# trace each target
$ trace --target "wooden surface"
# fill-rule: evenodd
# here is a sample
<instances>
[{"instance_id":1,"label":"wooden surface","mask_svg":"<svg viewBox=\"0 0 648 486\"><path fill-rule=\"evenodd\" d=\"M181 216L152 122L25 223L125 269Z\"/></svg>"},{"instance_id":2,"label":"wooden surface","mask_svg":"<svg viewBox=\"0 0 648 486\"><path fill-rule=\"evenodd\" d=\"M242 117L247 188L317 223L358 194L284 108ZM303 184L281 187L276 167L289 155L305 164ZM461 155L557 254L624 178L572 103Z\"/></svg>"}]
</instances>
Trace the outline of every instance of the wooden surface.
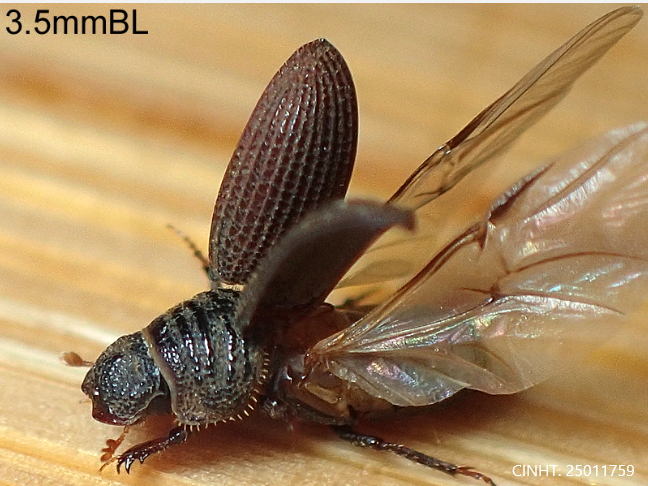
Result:
<instances>
[{"instance_id":1,"label":"wooden surface","mask_svg":"<svg viewBox=\"0 0 648 486\"><path fill-rule=\"evenodd\" d=\"M0 33L0 484L25 485L153 484L160 485L375 485L478 484L470 479L454 479L386 455L358 449L337 441L324 427L296 424L293 429L258 415L246 421L212 428L196 439L134 468L130 476L98 471L100 451L106 438L118 436L120 430L94 421L79 386L86 370L66 367L59 362L60 353L72 349L93 360L115 337L139 330L166 308L206 288L207 282L191 254L164 226L172 222L206 248L212 207L222 173L248 115L269 78L300 44L324 36L340 49L353 71L360 101L361 125L359 153L352 192L386 198L421 161L546 55L581 28L613 7L603 5L577 6L473 5L469 6L315 5L144 5L137 8L138 29L148 29L149 35L34 35ZM498 484L587 484L636 485L648 483L648 350L644 312L611 344L580 366L515 397L468 396L428 413L389 423L369 424L364 428L450 461L472 465L493 475ZM517 145L509 160L531 166L595 134L648 117L648 21L644 20L578 84L569 98ZM634 477L567 478L568 465L631 464L635 469ZM49 15L106 15L109 7L98 5L53 5ZM557 465L561 477L515 477L514 465ZM148 423L130 435L130 443L164 433L166 423ZM20 5L24 25L31 25L37 6Z\"/></svg>"}]
</instances>

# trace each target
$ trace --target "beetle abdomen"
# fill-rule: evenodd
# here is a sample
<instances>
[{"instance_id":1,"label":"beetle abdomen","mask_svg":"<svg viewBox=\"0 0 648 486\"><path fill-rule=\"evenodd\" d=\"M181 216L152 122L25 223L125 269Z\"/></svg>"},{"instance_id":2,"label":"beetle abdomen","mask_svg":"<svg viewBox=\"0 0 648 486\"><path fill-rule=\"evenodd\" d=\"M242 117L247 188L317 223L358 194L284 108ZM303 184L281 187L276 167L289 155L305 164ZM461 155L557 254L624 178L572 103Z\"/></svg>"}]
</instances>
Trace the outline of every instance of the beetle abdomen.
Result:
<instances>
[{"instance_id":1,"label":"beetle abdomen","mask_svg":"<svg viewBox=\"0 0 648 486\"><path fill-rule=\"evenodd\" d=\"M263 353L258 345L245 341L241 331L233 320L233 314L238 293L230 290L206 291L174 307L156 319L142 331L151 354L170 390L172 411L177 415L179 423L187 425L204 425L228 419L242 413L254 398L255 390L263 372Z\"/></svg>"}]
</instances>

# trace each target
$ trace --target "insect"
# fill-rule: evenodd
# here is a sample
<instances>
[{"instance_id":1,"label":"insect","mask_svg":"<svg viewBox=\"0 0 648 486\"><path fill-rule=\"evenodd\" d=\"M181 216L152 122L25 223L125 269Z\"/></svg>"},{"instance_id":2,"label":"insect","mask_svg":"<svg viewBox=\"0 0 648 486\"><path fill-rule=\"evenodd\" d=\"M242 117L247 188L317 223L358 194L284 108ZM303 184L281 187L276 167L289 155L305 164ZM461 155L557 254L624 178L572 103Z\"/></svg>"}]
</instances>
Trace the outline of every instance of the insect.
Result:
<instances>
[{"instance_id":1,"label":"insect","mask_svg":"<svg viewBox=\"0 0 648 486\"><path fill-rule=\"evenodd\" d=\"M212 288L168 310L140 332L121 337L102 353L85 376L81 389L91 398L95 420L128 428L150 414L174 414L178 425L166 437L150 441L114 455L124 436L107 442L104 466L115 461L118 471L187 439L198 428L241 417L257 407L275 419L303 419L330 425L340 438L364 447L389 451L451 475L463 475L494 484L489 477L470 468L453 465L383 439L358 433L353 427L358 420L393 413L399 408L432 405L466 388L497 395L521 391L545 379L567 343L616 326L644 299L648 276L648 247L635 230L648 224L648 125L640 124L614 131L524 177L497 198L487 213L468 223L464 231L446 239L449 225L436 206L465 177L506 149L520 134L558 103L579 77L640 20L642 9L627 6L604 15L551 54L422 164L388 202L344 201L356 152L358 111L351 73L340 53L324 39L299 48L272 79L256 106L230 162L215 205L208 258L201 258ZM356 299L336 308L324 302L335 286L369 284L405 277L408 281L382 303L368 307ZM412 232L425 219L436 234L418 233L366 250L388 230L400 226ZM422 234L423 260L410 265L399 251L410 237Z\"/></svg>"}]
</instances>

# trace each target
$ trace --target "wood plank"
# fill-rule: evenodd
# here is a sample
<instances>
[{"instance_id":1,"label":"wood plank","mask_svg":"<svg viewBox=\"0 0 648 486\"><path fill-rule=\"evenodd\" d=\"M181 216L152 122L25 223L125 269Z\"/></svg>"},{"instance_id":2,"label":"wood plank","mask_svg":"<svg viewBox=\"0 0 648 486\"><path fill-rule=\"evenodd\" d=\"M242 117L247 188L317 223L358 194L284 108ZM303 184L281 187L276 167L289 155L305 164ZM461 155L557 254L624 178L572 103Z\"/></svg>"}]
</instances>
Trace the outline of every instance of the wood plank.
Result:
<instances>
[{"instance_id":1,"label":"wood plank","mask_svg":"<svg viewBox=\"0 0 648 486\"><path fill-rule=\"evenodd\" d=\"M360 100L361 134L352 193L386 198L425 157L562 42L612 7L604 5L321 5L136 5L138 26L149 35L35 34L36 5L18 5L26 34L0 35L0 371L0 484L286 485L333 484L366 485L477 484L469 480L450 478L386 455L360 450L335 439L324 427L300 424L291 427L257 415L246 421L210 428L203 435L120 476L111 470L98 473L100 451L107 437L117 437L119 429L94 422L79 387L85 370L63 367L58 356L69 349L93 359L116 337L141 329L163 310L207 287L197 262L165 225L172 222L206 248L213 202L225 166L253 105L273 73L300 44L325 36L342 51L353 72ZM514 397L489 397L476 394L396 422L369 424L364 428L450 461L474 466L493 475L499 484L646 484L648 480L648 384L648 352L643 311L615 342L575 369ZM532 166L578 142L617 126L648 119L648 23L642 22L579 83L565 101L516 146L507 160ZM515 464L558 464L563 477L515 477ZM49 15L108 15L108 5L51 5ZM166 421L154 420L130 434L130 443L164 433ZM633 464L633 477L601 477L601 465ZM599 465L599 477L565 477L570 464Z\"/></svg>"}]
</instances>

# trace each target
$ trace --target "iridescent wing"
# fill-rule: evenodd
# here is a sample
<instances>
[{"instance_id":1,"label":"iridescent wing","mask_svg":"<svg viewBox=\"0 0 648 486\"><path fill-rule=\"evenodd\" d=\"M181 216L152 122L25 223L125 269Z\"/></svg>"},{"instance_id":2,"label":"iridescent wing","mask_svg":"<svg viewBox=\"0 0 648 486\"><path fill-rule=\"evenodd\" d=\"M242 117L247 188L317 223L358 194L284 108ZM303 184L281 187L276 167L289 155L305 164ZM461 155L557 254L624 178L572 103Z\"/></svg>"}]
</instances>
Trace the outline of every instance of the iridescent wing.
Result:
<instances>
[{"instance_id":1,"label":"iridescent wing","mask_svg":"<svg viewBox=\"0 0 648 486\"><path fill-rule=\"evenodd\" d=\"M444 249L398 293L344 331L319 342L307 353L310 364L324 369L378 397L400 406L418 406L438 402L465 387L493 394L515 393L541 381L561 363L565 354L588 349L587 342L596 342L615 330L648 295L648 245L645 238L648 225L648 124L639 124L611 132L567 154L521 180L500 197L485 216Z\"/></svg>"},{"instance_id":2,"label":"iridescent wing","mask_svg":"<svg viewBox=\"0 0 648 486\"><path fill-rule=\"evenodd\" d=\"M411 276L442 248L453 231L451 224L467 225L469 220L458 221L447 216L448 208L455 206L448 197L437 199L451 189L467 175L482 164L493 159L509 148L520 135L549 111L567 94L576 80L595 63L640 20L643 11L637 7L623 7L609 13L590 24L536 66L513 87L483 111L452 139L442 146L419 167L392 197L389 202L398 206L416 210L423 230L413 241L411 235L391 237L377 243L352 269L339 286L358 285ZM423 245L427 251L421 253L415 249ZM452 197L462 196L455 193Z\"/></svg>"}]
</instances>

